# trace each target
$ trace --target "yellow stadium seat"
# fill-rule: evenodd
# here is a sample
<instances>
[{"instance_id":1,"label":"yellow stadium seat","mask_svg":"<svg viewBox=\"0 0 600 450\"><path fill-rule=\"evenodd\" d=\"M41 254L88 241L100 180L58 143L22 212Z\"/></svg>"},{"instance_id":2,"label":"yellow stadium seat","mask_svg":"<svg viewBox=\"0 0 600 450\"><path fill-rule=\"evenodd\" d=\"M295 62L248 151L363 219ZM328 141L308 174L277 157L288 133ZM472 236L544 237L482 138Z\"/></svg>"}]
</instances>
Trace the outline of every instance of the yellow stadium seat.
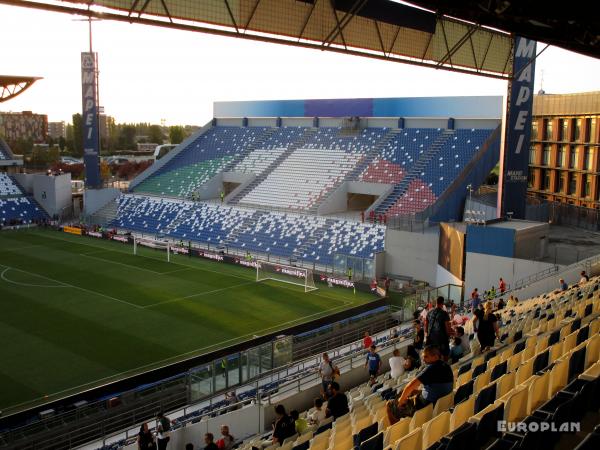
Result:
<instances>
[{"instance_id":1,"label":"yellow stadium seat","mask_svg":"<svg viewBox=\"0 0 600 450\"><path fill-rule=\"evenodd\" d=\"M409 428L411 432L416 429L421 427L427 421L431 420L433 413L433 408L432 404L428 404L427 406L415 412L411 420Z\"/></svg>"},{"instance_id":2,"label":"yellow stadium seat","mask_svg":"<svg viewBox=\"0 0 600 450\"><path fill-rule=\"evenodd\" d=\"M422 426L422 440L423 450L425 450L444 436L449 433L449 422L451 414L447 411L444 411L426 423Z\"/></svg>"},{"instance_id":3,"label":"yellow stadium seat","mask_svg":"<svg viewBox=\"0 0 600 450\"><path fill-rule=\"evenodd\" d=\"M393 445L394 450L404 450L406 449L417 450L422 448L422 431L420 427L412 431L407 435L399 440L395 442L394 447Z\"/></svg>"},{"instance_id":4,"label":"yellow stadium seat","mask_svg":"<svg viewBox=\"0 0 600 450\"><path fill-rule=\"evenodd\" d=\"M467 399L455 406L452 412L450 419L450 432L458 428L467 421L469 417L473 416L476 394L474 394Z\"/></svg>"}]
</instances>

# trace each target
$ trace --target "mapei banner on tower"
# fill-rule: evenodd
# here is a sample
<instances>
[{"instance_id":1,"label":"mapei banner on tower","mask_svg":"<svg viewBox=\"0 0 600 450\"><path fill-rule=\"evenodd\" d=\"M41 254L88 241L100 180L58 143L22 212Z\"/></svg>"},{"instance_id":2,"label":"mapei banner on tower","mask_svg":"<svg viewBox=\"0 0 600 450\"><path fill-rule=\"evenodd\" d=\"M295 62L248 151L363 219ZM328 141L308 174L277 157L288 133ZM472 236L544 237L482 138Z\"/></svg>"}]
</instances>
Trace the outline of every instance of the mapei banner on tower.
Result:
<instances>
[{"instance_id":1,"label":"mapei banner on tower","mask_svg":"<svg viewBox=\"0 0 600 450\"><path fill-rule=\"evenodd\" d=\"M86 52L82 52L81 57L82 79L82 117L84 161L85 167L85 184L87 188L94 188L101 187L101 182L99 162L99 133L96 76L96 53Z\"/></svg>"},{"instance_id":2,"label":"mapei banner on tower","mask_svg":"<svg viewBox=\"0 0 600 450\"><path fill-rule=\"evenodd\" d=\"M528 168L531 128L536 49L536 42L517 36L515 39L513 59L513 77L510 87L510 95L506 125L505 144L502 150L501 160L503 163L501 184L502 216L512 213L513 218L525 219L527 186L528 182Z\"/></svg>"}]
</instances>

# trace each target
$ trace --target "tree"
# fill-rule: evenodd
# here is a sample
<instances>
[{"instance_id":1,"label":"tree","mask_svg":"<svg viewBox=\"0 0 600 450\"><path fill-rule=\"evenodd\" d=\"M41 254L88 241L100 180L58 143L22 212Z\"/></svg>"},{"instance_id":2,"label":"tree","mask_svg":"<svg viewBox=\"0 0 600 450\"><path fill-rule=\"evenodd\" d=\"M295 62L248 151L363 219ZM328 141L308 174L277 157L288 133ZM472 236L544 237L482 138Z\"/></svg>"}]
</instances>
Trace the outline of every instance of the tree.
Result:
<instances>
[{"instance_id":1,"label":"tree","mask_svg":"<svg viewBox=\"0 0 600 450\"><path fill-rule=\"evenodd\" d=\"M72 115L73 125L73 141L72 154L79 157L83 156L83 122L81 114L77 113Z\"/></svg>"},{"instance_id":2,"label":"tree","mask_svg":"<svg viewBox=\"0 0 600 450\"><path fill-rule=\"evenodd\" d=\"M148 130L148 141L151 143L162 144L163 142L163 136L161 128L159 125L151 125Z\"/></svg>"},{"instance_id":3,"label":"tree","mask_svg":"<svg viewBox=\"0 0 600 450\"><path fill-rule=\"evenodd\" d=\"M119 148L122 149L133 150L136 145L135 137L136 139L136 127L133 125L127 124L122 126L121 131L119 135L119 142L118 140Z\"/></svg>"},{"instance_id":4,"label":"tree","mask_svg":"<svg viewBox=\"0 0 600 450\"><path fill-rule=\"evenodd\" d=\"M169 134L170 142L173 144L178 144L182 142L185 138L185 132L183 127L181 126L171 126L169 129Z\"/></svg>"},{"instance_id":5,"label":"tree","mask_svg":"<svg viewBox=\"0 0 600 450\"><path fill-rule=\"evenodd\" d=\"M61 151L65 151L64 150L66 146L66 141L64 137L62 136L60 136L58 141L58 145Z\"/></svg>"}]
</instances>

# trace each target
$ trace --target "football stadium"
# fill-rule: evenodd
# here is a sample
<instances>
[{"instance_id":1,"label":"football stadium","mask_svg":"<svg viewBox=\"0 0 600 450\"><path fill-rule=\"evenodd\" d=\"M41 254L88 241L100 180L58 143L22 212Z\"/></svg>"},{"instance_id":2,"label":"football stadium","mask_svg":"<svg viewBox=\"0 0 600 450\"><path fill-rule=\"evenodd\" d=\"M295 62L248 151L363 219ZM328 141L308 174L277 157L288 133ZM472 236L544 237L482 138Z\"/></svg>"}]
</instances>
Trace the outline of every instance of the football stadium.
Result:
<instances>
[{"instance_id":1,"label":"football stadium","mask_svg":"<svg viewBox=\"0 0 600 450\"><path fill-rule=\"evenodd\" d=\"M535 63L545 42L599 58L598 41L589 38L594 21L540 23L532 6L517 10L508 2L398 2L385 0L311 1L147 1L10 1L0 3L87 17L124 22L232 37L404 63L507 81L506 95L215 101L211 118L177 145L159 145L153 163L123 184L108 184L100 160L97 56L90 50L81 54L82 121L85 191L74 191L70 172L24 169L24 159L10 146L12 117L0 118L0 237L0 361L0 449L200 449L215 450L596 449L600 440L600 135L600 97L599 92L554 96L533 93ZM38 81L37 77L0 76L0 102L9 102Z\"/></svg>"}]
</instances>

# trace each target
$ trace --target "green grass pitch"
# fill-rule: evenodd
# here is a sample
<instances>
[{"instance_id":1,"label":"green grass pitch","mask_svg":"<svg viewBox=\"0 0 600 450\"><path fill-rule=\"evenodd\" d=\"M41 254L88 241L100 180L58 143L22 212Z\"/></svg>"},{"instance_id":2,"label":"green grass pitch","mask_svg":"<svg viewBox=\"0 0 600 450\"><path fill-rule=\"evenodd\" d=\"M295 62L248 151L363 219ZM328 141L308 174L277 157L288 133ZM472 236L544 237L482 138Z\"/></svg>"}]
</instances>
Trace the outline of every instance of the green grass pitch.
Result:
<instances>
[{"instance_id":1,"label":"green grass pitch","mask_svg":"<svg viewBox=\"0 0 600 450\"><path fill-rule=\"evenodd\" d=\"M6 413L54 399L114 380L186 358L202 354L262 335L328 315L373 300L371 295L320 285L321 289L305 294L303 288L276 282L256 282L254 270L174 254L169 264L164 252L143 248L134 257L132 246L52 231L34 230L30 231L7 231L0 233L0 362L0 409Z\"/></svg>"}]
</instances>

